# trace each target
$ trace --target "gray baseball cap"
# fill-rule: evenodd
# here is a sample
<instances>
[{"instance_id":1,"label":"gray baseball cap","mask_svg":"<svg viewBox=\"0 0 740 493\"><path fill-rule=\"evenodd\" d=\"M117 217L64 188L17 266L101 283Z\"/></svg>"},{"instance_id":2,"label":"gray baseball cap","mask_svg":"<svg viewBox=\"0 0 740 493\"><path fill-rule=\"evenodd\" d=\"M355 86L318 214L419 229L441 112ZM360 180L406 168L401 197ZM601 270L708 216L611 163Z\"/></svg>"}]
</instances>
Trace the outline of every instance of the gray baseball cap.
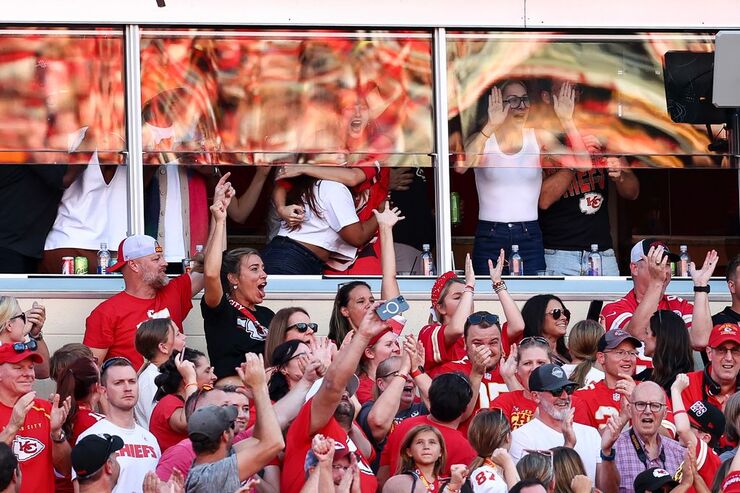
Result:
<instances>
[{"instance_id":1,"label":"gray baseball cap","mask_svg":"<svg viewBox=\"0 0 740 493\"><path fill-rule=\"evenodd\" d=\"M233 426L238 414L237 406L219 406L211 405L196 410L191 416L188 421L188 435L191 440L202 441L203 439L214 440L218 439L224 431Z\"/></svg>"}]
</instances>

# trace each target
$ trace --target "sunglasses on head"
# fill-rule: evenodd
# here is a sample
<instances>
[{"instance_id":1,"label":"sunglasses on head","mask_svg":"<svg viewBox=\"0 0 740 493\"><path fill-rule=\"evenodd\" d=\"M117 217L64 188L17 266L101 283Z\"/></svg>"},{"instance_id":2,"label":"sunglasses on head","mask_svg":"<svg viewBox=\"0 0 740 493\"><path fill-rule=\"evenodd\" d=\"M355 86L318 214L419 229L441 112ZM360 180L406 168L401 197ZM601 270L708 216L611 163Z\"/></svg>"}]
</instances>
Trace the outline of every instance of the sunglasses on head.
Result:
<instances>
[{"instance_id":1,"label":"sunglasses on head","mask_svg":"<svg viewBox=\"0 0 740 493\"><path fill-rule=\"evenodd\" d=\"M467 322L471 325L479 325L484 322L490 325L499 325L499 318L497 315L488 313L481 313L479 314L472 314L467 318Z\"/></svg>"},{"instance_id":2,"label":"sunglasses on head","mask_svg":"<svg viewBox=\"0 0 740 493\"><path fill-rule=\"evenodd\" d=\"M13 350L17 352L17 353L21 353L27 350L34 351L37 349L38 345L35 340L32 339L27 342L17 342L12 345Z\"/></svg>"},{"instance_id":3,"label":"sunglasses on head","mask_svg":"<svg viewBox=\"0 0 740 493\"><path fill-rule=\"evenodd\" d=\"M566 309L562 309L556 308L549 312L546 313L551 314L554 320L558 320L562 316L569 320L571 316L571 314L570 310Z\"/></svg>"},{"instance_id":4,"label":"sunglasses on head","mask_svg":"<svg viewBox=\"0 0 740 493\"><path fill-rule=\"evenodd\" d=\"M302 333L306 333L310 328L314 333L318 331L318 323L297 323L287 327L285 331L289 330L294 329Z\"/></svg>"},{"instance_id":5,"label":"sunglasses on head","mask_svg":"<svg viewBox=\"0 0 740 493\"><path fill-rule=\"evenodd\" d=\"M519 347L537 344L545 346L549 346L549 343L547 339L541 336L529 336L522 339L519 344Z\"/></svg>"},{"instance_id":6,"label":"sunglasses on head","mask_svg":"<svg viewBox=\"0 0 740 493\"><path fill-rule=\"evenodd\" d=\"M22 323L26 324L27 320L25 312L21 312L21 313L15 316L9 318L8 321L11 321L15 319L19 318L24 322Z\"/></svg>"},{"instance_id":7,"label":"sunglasses on head","mask_svg":"<svg viewBox=\"0 0 740 493\"><path fill-rule=\"evenodd\" d=\"M562 395L563 391L565 391L567 395L572 395L576 389L576 386L571 385L567 385L559 388L546 391L546 392L550 393L553 397L559 397Z\"/></svg>"},{"instance_id":8,"label":"sunglasses on head","mask_svg":"<svg viewBox=\"0 0 740 493\"><path fill-rule=\"evenodd\" d=\"M123 362L127 363L132 366L131 361L124 357L113 357L109 359L108 359L102 364L101 369L101 373L106 371L109 368L115 364L119 362Z\"/></svg>"}]
</instances>

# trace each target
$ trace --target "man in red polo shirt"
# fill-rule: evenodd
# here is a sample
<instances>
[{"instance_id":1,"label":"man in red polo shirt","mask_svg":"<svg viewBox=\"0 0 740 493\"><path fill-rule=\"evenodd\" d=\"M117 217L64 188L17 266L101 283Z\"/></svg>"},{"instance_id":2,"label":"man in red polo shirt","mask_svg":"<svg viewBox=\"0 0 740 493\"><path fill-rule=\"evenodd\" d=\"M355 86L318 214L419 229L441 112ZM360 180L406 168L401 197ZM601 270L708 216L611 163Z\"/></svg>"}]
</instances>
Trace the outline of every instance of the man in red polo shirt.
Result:
<instances>
[{"instance_id":1,"label":"man in red polo shirt","mask_svg":"<svg viewBox=\"0 0 740 493\"><path fill-rule=\"evenodd\" d=\"M610 416L620 414L622 398L629 399L634 388L635 384L631 376L634 374L638 348L643 344L628 333L620 329L616 329L607 332L598 340L597 351L597 360L605 372L604 380L589 385L575 392L572 399L576 402L574 420L579 423L591 426L601 430L606 424Z\"/></svg>"},{"instance_id":2,"label":"man in red polo shirt","mask_svg":"<svg viewBox=\"0 0 740 493\"><path fill-rule=\"evenodd\" d=\"M379 302L369 309L349 342L345 342L329 367L317 391L306 402L289 428L286 440L286 446L281 475L281 483L280 492L285 493L299 493L306 480L304 465L313 437L317 433L343 444L356 456L360 471L361 491L374 492L377 487L377 481L369 465L372 458L361 451L352 436L355 436L370 446L367 440L357 426L353 424L355 410L350 399L358 387L358 381L354 373L362 355L369 342L378 334L388 329L387 324L380 320L375 312Z\"/></svg>"},{"instance_id":3,"label":"man in red polo shirt","mask_svg":"<svg viewBox=\"0 0 740 493\"><path fill-rule=\"evenodd\" d=\"M695 371L688 374L689 381L688 386L682 393L684 403L693 403L697 401L706 401L723 411L726 403L730 396L738 390L738 374L740 370L740 327L736 324L726 323L715 326L712 330L708 345L706 349L710 364L705 370Z\"/></svg>"},{"instance_id":4,"label":"man in red polo shirt","mask_svg":"<svg viewBox=\"0 0 740 493\"><path fill-rule=\"evenodd\" d=\"M499 367L502 351L500 322L498 316L485 311L472 313L467 319L464 326L464 338L467 355L460 360L446 363L439 366L430 373L433 377L444 373L461 372L470 378L473 389L477 389L476 403L475 410L489 408L492 401L502 392L507 392L508 388L500 374ZM482 357L488 363L484 368L474 363Z\"/></svg>"},{"instance_id":5,"label":"man in red polo shirt","mask_svg":"<svg viewBox=\"0 0 740 493\"><path fill-rule=\"evenodd\" d=\"M604 305L600 321L606 330L622 329L642 341L648 334L650 317L658 310L671 310L682 316L689 330L693 347L698 350L706 347L712 325L708 298L709 288L708 282L717 264L718 254L713 250L708 252L701 270L697 270L692 262L688 268L694 284L694 304L678 297L665 295L665 290L671 279L670 262L679 262L679 257L668 250L663 243L652 239L644 239L634 245L631 251L630 269L634 287L624 298ZM646 367L651 365L648 358Z\"/></svg>"},{"instance_id":6,"label":"man in red polo shirt","mask_svg":"<svg viewBox=\"0 0 740 493\"><path fill-rule=\"evenodd\" d=\"M0 440L10 444L19 461L22 480L21 493L37 493L54 491L55 479L54 471L57 470L60 474L69 475L71 449L62 428L70 406L70 398L66 399L60 407L58 394L53 396L52 402L35 398L36 393L32 389L35 380L34 365L42 362L41 356L35 352L35 340L28 343L4 344L0 345L0 428ZM22 418L13 420L13 414Z\"/></svg>"}]
</instances>

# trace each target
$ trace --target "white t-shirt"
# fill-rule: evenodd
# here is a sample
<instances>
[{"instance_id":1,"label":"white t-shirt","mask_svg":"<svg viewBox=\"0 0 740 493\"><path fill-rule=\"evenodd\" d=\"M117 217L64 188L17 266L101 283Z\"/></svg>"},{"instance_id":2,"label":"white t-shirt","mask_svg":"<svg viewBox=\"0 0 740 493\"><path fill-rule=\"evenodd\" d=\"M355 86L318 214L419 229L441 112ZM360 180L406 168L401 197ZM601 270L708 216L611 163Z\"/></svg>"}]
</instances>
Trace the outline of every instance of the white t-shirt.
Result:
<instances>
[{"instance_id":1,"label":"white t-shirt","mask_svg":"<svg viewBox=\"0 0 740 493\"><path fill-rule=\"evenodd\" d=\"M594 383L600 382L605 378L605 374L602 370L592 367L587 374L585 380L584 387ZM577 365L569 363L562 365L562 368L565 372L569 379Z\"/></svg>"},{"instance_id":2,"label":"white t-shirt","mask_svg":"<svg viewBox=\"0 0 740 493\"><path fill-rule=\"evenodd\" d=\"M157 389L154 381L156 377L160 373L158 367L152 363L148 363L146 368L141 373L138 378L138 400L134 410L136 423L148 431L149 427L149 421L156 403L154 399Z\"/></svg>"},{"instance_id":3,"label":"white t-shirt","mask_svg":"<svg viewBox=\"0 0 740 493\"><path fill-rule=\"evenodd\" d=\"M117 453L117 460L120 466L120 475L113 493L138 493L143 491L143 482L147 472L154 471L161 456L161 452L157 441L153 434L138 425L131 429L122 428L112 423L106 419L102 419L79 435L78 441L87 435L96 434L100 435L105 434L116 435L122 438L125 446Z\"/></svg>"},{"instance_id":4,"label":"white t-shirt","mask_svg":"<svg viewBox=\"0 0 740 493\"><path fill-rule=\"evenodd\" d=\"M314 214L310 207L305 206L305 217L298 230L290 231L283 222L277 235L285 236L297 241L318 246L333 253L336 258L354 259L357 249L342 239L338 232L348 225L359 222L352 195L347 187L334 181L320 180L314 186L314 193L316 197L316 204L321 212L321 218Z\"/></svg>"},{"instance_id":5,"label":"white t-shirt","mask_svg":"<svg viewBox=\"0 0 740 493\"><path fill-rule=\"evenodd\" d=\"M492 466L488 464L484 464L473 471L469 476L470 484L474 493L508 493L508 488L506 482L500 468Z\"/></svg>"},{"instance_id":6,"label":"white t-shirt","mask_svg":"<svg viewBox=\"0 0 740 493\"><path fill-rule=\"evenodd\" d=\"M545 450L564 445L564 437L562 433L551 428L535 417L528 423L513 431L510 453L516 464L526 454L525 449ZM573 426L576 437L576 445L574 449L580 456L583 461L588 477L595 482L596 470L596 465L601 462L601 436L595 428L574 422Z\"/></svg>"}]
</instances>

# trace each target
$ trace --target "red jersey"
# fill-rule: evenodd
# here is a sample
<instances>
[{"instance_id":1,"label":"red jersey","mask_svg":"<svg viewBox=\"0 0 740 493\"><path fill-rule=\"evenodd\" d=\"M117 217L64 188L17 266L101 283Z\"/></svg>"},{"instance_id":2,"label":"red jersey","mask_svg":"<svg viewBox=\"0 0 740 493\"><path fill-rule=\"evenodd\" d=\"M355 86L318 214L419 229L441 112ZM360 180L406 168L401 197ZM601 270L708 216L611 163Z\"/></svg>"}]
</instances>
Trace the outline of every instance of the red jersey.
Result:
<instances>
[{"instance_id":1,"label":"red jersey","mask_svg":"<svg viewBox=\"0 0 740 493\"><path fill-rule=\"evenodd\" d=\"M681 394L683 402L687 409L695 402L698 401L705 400L724 412L724 408L715 395L711 394L707 388L705 388L703 375L704 371L698 370L687 374L689 381L689 385Z\"/></svg>"},{"instance_id":2,"label":"red jersey","mask_svg":"<svg viewBox=\"0 0 740 493\"><path fill-rule=\"evenodd\" d=\"M164 288L157 291L155 298L145 299L134 297L124 291L115 295L97 306L87 318L83 344L91 348L108 349L106 359L119 356L129 359L137 371L143 363L143 357L135 350L134 343L136 331L139 325L148 319L169 316L182 331L182 323L192 307L191 279L189 275L182 275L170 281Z\"/></svg>"},{"instance_id":3,"label":"red jersey","mask_svg":"<svg viewBox=\"0 0 740 493\"><path fill-rule=\"evenodd\" d=\"M36 398L23 423L10 446L18 459L22 475L21 493L37 493L54 491L55 480L52 456L52 447L50 421L51 404L47 401ZM0 403L0 422L3 428L7 425L12 414L12 408Z\"/></svg>"},{"instance_id":4,"label":"red jersey","mask_svg":"<svg viewBox=\"0 0 740 493\"><path fill-rule=\"evenodd\" d=\"M80 404L73 425L71 434L68 438L71 448L77 443L77 437L90 427L100 420L105 418L105 416L94 412L84 404ZM72 493L74 490L71 478L70 476L55 476L55 493Z\"/></svg>"},{"instance_id":5,"label":"red jersey","mask_svg":"<svg viewBox=\"0 0 740 493\"><path fill-rule=\"evenodd\" d=\"M395 474L399 464L401 444L409 431L418 425L428 425L433 426L441 432L446 445L447 457L445 467L441 472L441 476L450 476L450 465L455 464L469 464L477 454L471 446L464 435L458 430L433 422L428 415L424 415L406 419L399 423L388 437L380 459L380 466L389 466L390 475Z\"/></svg>"},{"instance_id":6,"label":"red jersey","mask_svg":"<svg viewBox=\"0 0 740 493\"><path fill-rule=\"evenodd\" d=\"M373 400L373 391L374 381L367 376L368 375L364 375L359 378L359 385L355 395L360 403L363 404L368 401Z\"/></svg>"},{"instance_id":7,"label":"red jersey","mask_svg":"<svg viewBox=\"0 0 740 493\"><path fill-rule=\"evenodd\" d=\"M534 413L537 407L537 403L525 396L524 391L520 389L512 391L500 393L491 403L490 408L501 409L509 420L512 431L529 422L534 417Z\"/></svg>"},{"instance_id":8,"label":"red jersey","mask_svg":"<svg viewBox=\"0 0 740 493\"><path fill-rule=\"evenodd\" d=\"M169 422L170 418L176 410L184 407L184 402L180 396L173 394L168 394L158 401L153 410L150 419L149 430L156 438L162 453L170 447L178 443L184 439L188 438L187 433L179 433L172 429Z\"/></svg>"},{"instance_id":9,"label":"red jersey","mask_svg":"<svg viewBox=\"0 0 740 493\"><path fill-rule=\"evenodd\" d=\"M491 402L501 393L508 392L508 388L501 377L498 366L493 371L484 373L479 390L479 398L476 407L476 412L481 409L486 409L491 407ZM467 356L458 361L450 362L444 364L436 368L430 375L434 377L446 373L459 372L464 374L469 377L472 371L472 363Z\"/></svg>"},{"instance_id":10,"label":"red jersey","mask_svg":"<svg viewBox=\"0 0 740 493\"><path fill-rule=\"evenodd\" d=\"M599 382L590 384L574 393L573 399L578 401L573 403L575 410L574 421L601 430L606 424L610 416L614 415L618 415L621 409L621 395L614 390L609 388L604 380Z\"/></svg>"},{"instance_id":11,"label":"red jersey","mask_svg":"<svg viewBox=\"0 0 740 493\"><path fill-rule=\"evenodd\" d=\"M286 446L281 474L281 481L280 492L285 493L299 493L305 482L304 465L307 453L310 449L313 435L309 434L311 419L311 413L312 399L304 404L298 415L289 428L286 439ZM369 465L368 460L355 445L341 426L331 417L326 425L316 432L346 445L350 451L355 452L357 457L361 480L361 492L375 492L377 488L377 481Z\"/></svg>"},{"instance_id":12,"label":"red jersey","mask_svg":"<svg viewBox=\"0 0 740 493\"><path fill-rule=\"evenodd\" d=\"M711 487L712 484L717 471L721 465L721 460L714 450L709 447L704 441L697 439L695 454L696 458L697 470L699 474L707 485ZM693 486L686 490L690 493L697 493Z\"/></svg>"}]
</instances>

